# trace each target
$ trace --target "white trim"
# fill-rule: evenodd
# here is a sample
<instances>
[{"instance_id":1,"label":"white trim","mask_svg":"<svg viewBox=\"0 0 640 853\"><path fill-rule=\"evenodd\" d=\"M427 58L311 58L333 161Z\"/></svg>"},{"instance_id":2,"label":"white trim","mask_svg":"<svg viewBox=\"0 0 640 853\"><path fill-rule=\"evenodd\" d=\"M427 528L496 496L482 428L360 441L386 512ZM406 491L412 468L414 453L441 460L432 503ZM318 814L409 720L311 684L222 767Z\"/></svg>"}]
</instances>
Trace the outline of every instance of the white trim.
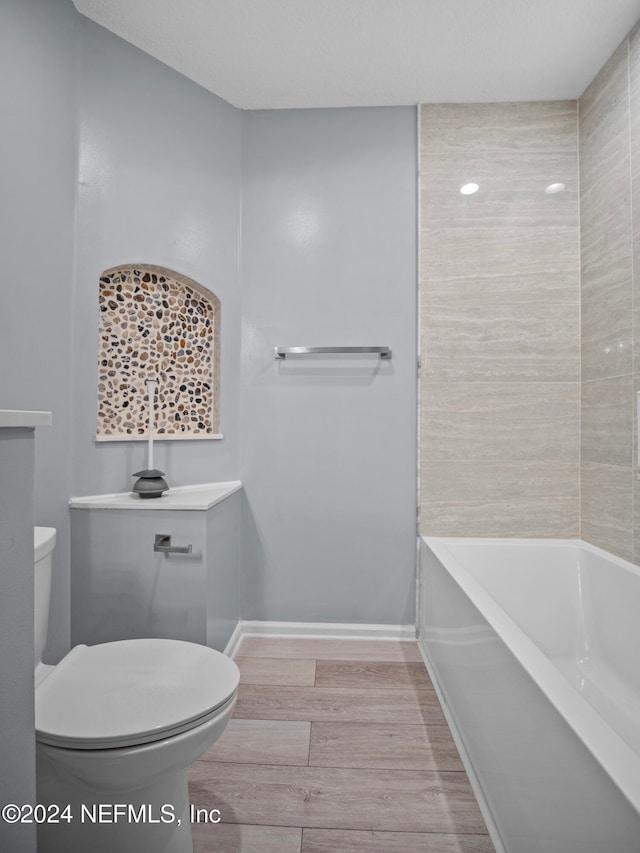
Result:
<instances>
[{"instance_id":1,"label":"white trim","mask_svg":"<svg viewBox=\"0 0 640 853\"><path fill-rule=\"evenodd\" d=\"M471 760L465 746L461 735L442 692L429 659L423 639L419 638L417 644L424 663L434 688L447 723L456 746L491 839L495 848L496 853L508 853L500 834L498 828Z\"/></svg>"},{"instance_id":2,"label":"white trim","mask_svg":"<svg viewBox=\"0 0 640 853\"><path fill-rule=\"evenodd\" d=\"M288 638L298 637L319 638L353 638L371 640L395 640L410 641L416 639L415 625L397 625L346 623L277 622L267 621L240 621L241 637L266 636Z\"/></svg>"},{"instance_id":3,"label":"white trim","mask_svg":"<svg viewBox=\"0 0 640 853\"><path fill-rule=\"evenodd\" d=\"M130 491L118 493L88 496L70 497L69 506L75 509L158 510L182 511L186 510L205 511L224 500L242 488L242 484L240 480L171 487L158 499L141 499L139 495Z\"/></svg>"},{"instance_id":4,"label":"white trim","mask_svg":"<svg viewBox=\"0 0 640 853\"><path fill-rule=\"evenodd\" d=\"M244 624L239 620L228 641L223 653L227 656L233 659L236 655L243 637L242 626Z\"/></svg>"},{"instance_id":5,"label":"white trim","mask_svg":"<svg viewBox=\"0 0 640 853\"><path fill-rule=\"evenodd\" d=\"M174 434L159 433L154 432L153 438L154 442L177 441L187 441L220 440L224 438L224 434L184 434L186 433ZM126 435L115 435L109 434L105 435L101 434L94 437L95 443L118 442L126 442L149 441L149 436L147 432L146 434Z\"/></svg>"},{"instance_id":6,"label":"white trim","mask_svg":"<svg viewBox=\"0 0 640 853\"><path fill-rule=\"evenodd\" d=\"M52 425L52 412L43 411L0 410L0 428L32 428L46 426Z\"/></svg>"}]
</instances>

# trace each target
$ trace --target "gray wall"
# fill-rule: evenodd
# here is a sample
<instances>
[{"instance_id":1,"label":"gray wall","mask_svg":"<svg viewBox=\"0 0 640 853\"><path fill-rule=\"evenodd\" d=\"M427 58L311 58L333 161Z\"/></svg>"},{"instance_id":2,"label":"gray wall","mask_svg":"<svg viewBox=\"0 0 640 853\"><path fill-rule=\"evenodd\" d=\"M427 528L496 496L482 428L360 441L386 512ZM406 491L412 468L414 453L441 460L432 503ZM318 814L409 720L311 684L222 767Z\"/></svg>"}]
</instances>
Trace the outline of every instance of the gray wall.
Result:
<instances>
[{"instance_id":1,"label":"gray wall","mask_svg":"<svg viewBox=\"0 0 640 853\"><path fill-rule=\"evenodd\" d=\"M640 339L639 299L640 267L638 252L640 236L640 28L636 28L622 44L579 100L581 215L582 313L582 402L581 503L582 537L627 559L640 563L640 502L638 492L635 412L637 392L640 388L640 366L638 359Z\"/></svg>"},{"instance_id":2,"label":"gray wall","mask_svg":"<svg viewBox=\"0 0 640 853\"><path fill-rule=\"evenodd\" d=\"M421 534L439 536L577 536L579 528L580 324L578 177L575 101L546 103L426 105L421 108L421 343L423 355L421 386ZM474 176L481 187L476 195L461 196L459 188ZM566 183L566 190L556 195L545 194L545 187L558 180Z\"/></svg>"},{"instance_id":3,"label":"gray wall","mask_svg":"<svg viewBox=\"0 0 640 853\"><path fill-rule=\"evenodd\" d=\"M211 647L223 651L237 626L242 614L240 608L240 557L242 492L237 492L213 507L206 513L208 569L206 579L206 644Z\"/></svg>"},{"instance_id":4,"label":"gray wall","mask_svg":"<svg viewBox=\"0 0 640 853\"><path fill-rule=\"evenodd\" d=\"M2 86L6 121L2 141L2 195L12 202L3 209L3 287L15 311L3 313L0 348L3 364L16 366L0 375L2 407L52 410L55 426L37 436L35 522L58 528L49 645L44 659L55 663L69 647L69 496L128 489L131 472L144 466L144 444L95 444L97 285L101 271L121 262L153 262L177 270L211 288L222 301L222 440L159 444L156 459L173 485L246 476L251 486L244 501L245 616L268 618L406 622L412 621L415 450L414 395L415 317L415 117L413 109L312 111L244 114L76 13L70 0L10 0L1 6ZM387 343L395 348L391 363L366 360L279 367L270 356L273 344L298 342ZM240 331L239 257L245 257L244 378L240 381ZM244 158L245 245L239 243ZM238 418L242 383L244 428ZM240 438L246 462L239 471ZM243 129L250 136L243 152Z\"/></svg>"},{"instance_id":5,"label":"gray wall","mask_svg":"<svg viewBox=\"0 0 640 853\"><path fill-rule=\"evenodd\" d=\"M147 466L145 443L95 443L97 357L98 279L103 270L124 262L145 262L168 267L189 277L213 291L221 301L222 318L221 351L221 427L225 437L222 441L158 442L155 465L166 472L170 486L237 478L238 399L240 344L238 270L242 116L241 112L102 28L83 18L79 48L79 177L76 243L76 291L74 297L74 348L75 428L73 489L77 495L127 490L132 483L131 473Z\"/></svg>"},{"instance_id":6,"label":"gray wall","mask_svg":"<svg viewBox=\"0 0 640 853\"><path fill-rule=\"evenodd\" d=\"M35 523L59 528L54 569L56 625L53 653L62 653L69 645L69 556L67 499L71 491L72 406L71 365L74 223L74 195L76 160L75 39L78 16L68 0L7 0L0 5L0 100L3 110L0 138L0 196L3 200L0 215L2 269L0 275L3 303L0 319L0 408L53 411L53 427L36 432L36 462ZM0 641L2 645L4 620L0 617ZM12 607L3 599L1 607Z\"/></svg>"},{"instance_id":7,"label":"gray wall","mask_svg":"<svg viewBox=\"0 0 640 853\"><path fill-rule=\"evenodd\" d=\"M16 366L1 372L0 397L4 408L52 410L55 425L36 438L36 522L58 528L47 661L58 660L69 647L69 496L123 490L131 485L130 473L145 466L144 444L95 444L98 277L103 270L120 262L145 261L168 266L211 288L221 300L223 316L221 402L223 440L157 445L156 458L171 485L237 478L237 425L240 348L238 262L241 141L241 112L76 13L70 0L45 2L3 4L0 42L5 70L0 83L8 113L2 139L2 159L11 166L2 170L2 196L12 202L3 208L3 286L14 310L3 313L0 349L3 364Z\"/></svg>"},{"instance_id":8,"label":"gray wall","mask_svg":"<svg viewBox=\"0 0 640 853\"><path fill-rule=\"evenodd\" d=\"M249 619L407 624L413 622L415 526L416 247L415 218L416 191L415 110L411 108L253 112L245 115L243 214L243 344L240 472L246 495L243 535L243 616ZM274 345L337 345L391 345L394 357L388 363L371 356L275 361Z\"/></svg>"}]
</instances>

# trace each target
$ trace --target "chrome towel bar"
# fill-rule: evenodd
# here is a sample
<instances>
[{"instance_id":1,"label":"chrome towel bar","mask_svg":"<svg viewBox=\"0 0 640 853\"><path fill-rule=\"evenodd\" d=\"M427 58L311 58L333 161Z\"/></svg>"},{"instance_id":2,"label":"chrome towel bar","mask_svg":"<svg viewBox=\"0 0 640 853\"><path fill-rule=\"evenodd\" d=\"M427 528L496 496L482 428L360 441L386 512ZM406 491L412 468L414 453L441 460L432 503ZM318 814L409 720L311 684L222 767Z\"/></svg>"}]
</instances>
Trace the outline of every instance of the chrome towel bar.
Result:
<instances>
[{"instance_id":1,"label":"chrome towel bar","mask_svg":"<svg viewBox=\"0 0 640 853\"><path fill-rule=\"evenodd\" d=\"M379 354L381 358L391 359L392 352L391 348L386 346L375 346L371 347L357 346L353 346L333 347L329 346L319 347L280 347L276 346L274 349L274 355L276 359L284 359L288 355L305 355L328 354L348 354L371 353Z\"/></svg>"}]
</instances>

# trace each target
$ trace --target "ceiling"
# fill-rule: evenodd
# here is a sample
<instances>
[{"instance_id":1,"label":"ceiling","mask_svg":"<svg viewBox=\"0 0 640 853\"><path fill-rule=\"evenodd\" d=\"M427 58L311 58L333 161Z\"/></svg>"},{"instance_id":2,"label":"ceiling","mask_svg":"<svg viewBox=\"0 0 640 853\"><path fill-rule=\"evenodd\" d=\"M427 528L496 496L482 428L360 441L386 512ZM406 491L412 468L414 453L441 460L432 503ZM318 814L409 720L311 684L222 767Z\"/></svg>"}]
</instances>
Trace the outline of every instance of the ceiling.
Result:
<instances>
[{"instance_id":1,"label":"ceiling","mask_svg":"<svg viewBox=\"0 0 640 853\"><path fill-rule=\"evenodd\" d=\"M77 10L239 108L256 109L403 105L420 103L549 100L578 98L640 16L640 0L73 0Z\"/></svg>"}]
</instances>

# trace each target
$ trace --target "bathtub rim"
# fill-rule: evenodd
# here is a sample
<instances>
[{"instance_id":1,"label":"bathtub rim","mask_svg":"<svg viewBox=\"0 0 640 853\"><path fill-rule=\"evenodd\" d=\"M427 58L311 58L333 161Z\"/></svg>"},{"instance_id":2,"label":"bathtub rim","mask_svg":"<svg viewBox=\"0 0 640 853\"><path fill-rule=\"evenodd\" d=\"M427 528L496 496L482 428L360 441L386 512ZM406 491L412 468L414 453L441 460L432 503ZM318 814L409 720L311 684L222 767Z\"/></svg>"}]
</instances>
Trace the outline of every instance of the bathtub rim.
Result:
<instances>
[{"instance_id":1,"label":"bathtub rim","mask_svg":"<svg viewBox=\"0 0 640 853\"><path fill-rule=\"evenodd\" d=\"M640 577L640 568L581 539L482 538L472 537L442 537L422 536L421 540L456 582L554 707L579 738L634 808L640 814L640 757L611 727L564 677L549 659L471 574L461 565L451 549L457 543L475 546L521 545L542 548L570 546L578 551L583 549L614 563Z\"/></svg>"}]
</instances>

